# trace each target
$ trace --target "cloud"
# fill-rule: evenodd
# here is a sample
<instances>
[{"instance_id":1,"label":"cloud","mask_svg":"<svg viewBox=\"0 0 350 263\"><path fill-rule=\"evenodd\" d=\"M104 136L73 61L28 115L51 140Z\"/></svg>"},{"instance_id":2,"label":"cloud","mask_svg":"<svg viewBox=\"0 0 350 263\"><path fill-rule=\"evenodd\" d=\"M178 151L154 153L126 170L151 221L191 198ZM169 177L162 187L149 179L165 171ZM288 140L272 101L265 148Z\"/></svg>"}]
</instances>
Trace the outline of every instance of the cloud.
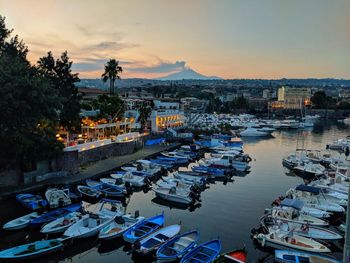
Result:
<instances>
[{"instance_id":1,"label":"cloud","mask_svg":"<svg viewBox=\"0 0 350 263\"><path fill-rule=\"evenodd\" d=\"M103 71L104 67L108 60L107 58L87 58L82 61L73 63L72 65L72 69L75 71L80 72L85 72L96 71L98 70ZM124 65L130 66L131 65L137 65L137 62L129 61L119 61L119 65L121 65L124 69Z\"/></svg>"},{"instance_id":2,"label":"cloud","mask_svg":"<svg viewBox=\"0 0 350 263\"><path fill-rule=\"evenodd\" d=\"M132 68L128 68L128 71L142 73L164 73L177 72L185 69L186 62L184 61L177 61L173 63L169 62L160 62L157 64L151 66L137 67Z\"/></svg>"}]
</instances>

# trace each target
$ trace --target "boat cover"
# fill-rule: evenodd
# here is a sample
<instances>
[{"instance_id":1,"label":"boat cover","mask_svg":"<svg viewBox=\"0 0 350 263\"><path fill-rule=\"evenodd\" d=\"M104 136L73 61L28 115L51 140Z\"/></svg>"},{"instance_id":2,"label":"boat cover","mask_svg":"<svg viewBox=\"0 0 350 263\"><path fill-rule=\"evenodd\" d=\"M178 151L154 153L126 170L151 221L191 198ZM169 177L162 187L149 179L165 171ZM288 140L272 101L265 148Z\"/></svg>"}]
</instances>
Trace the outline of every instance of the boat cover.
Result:
<instances>
[{"instance_id":1,"label":"boat cover","mask_svg":"<svg viewBox=\"0 0 350 263\"><path fill-rule=\"evenodd\" d=\"M285 198L281 203L282 206L291 207L292 207L298 210L302 209L303 205L303 202L301 200L295 199L291 199Z\"/></svg>"},{"instance_id":2,"label":"boat cover","mask_svg":"<svg viewBox=\"0 0 350 263\"><path fill-rule=\"evenodd\" d=\"M160 144L165 142L165 138L162 137L160 138L147 140L145 143L145 145L149 146L150 145L155 145Z\"/></svg>"},{"instance_id":3,"label":"boat cover","mask_svg":"<svg viewBox=\"0 0 350 263\"><path fill-rule=\"evenodd\" d=\"M318 194L320 193L320 189L316 187L304 185L300 185L296 187L296 190L300 191L309 192L314 194Z\"/></svg>"}]
</instances>

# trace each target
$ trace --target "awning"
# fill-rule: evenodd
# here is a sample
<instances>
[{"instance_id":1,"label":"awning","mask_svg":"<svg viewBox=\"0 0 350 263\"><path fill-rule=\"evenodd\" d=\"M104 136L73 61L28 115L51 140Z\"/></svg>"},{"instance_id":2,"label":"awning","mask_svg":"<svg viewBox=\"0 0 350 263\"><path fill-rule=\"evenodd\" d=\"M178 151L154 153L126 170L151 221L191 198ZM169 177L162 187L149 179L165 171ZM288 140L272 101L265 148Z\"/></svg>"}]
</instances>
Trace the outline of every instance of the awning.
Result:
<instances>
[{"instance_id":1,"label":"awning","mask_svg":"<svg viewBox=\"0 0 350 263\"><path fill-rule=\"evenodd\" d=\"M320 189L316 187L304 185L300 185L296 187L296 190L300 191L309 192L314 194L318 194L320 193Z\"/></svg>"}]
</instances>

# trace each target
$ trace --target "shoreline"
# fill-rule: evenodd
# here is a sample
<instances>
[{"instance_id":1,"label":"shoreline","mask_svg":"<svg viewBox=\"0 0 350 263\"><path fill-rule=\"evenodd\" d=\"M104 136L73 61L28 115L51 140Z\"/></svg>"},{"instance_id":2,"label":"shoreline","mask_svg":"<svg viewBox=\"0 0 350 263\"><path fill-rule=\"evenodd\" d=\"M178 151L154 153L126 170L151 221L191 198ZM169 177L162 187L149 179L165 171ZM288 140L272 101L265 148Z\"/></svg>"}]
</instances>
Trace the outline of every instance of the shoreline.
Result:
<instances>
[{"instance_id":1,"label":"shoreline","mask_svg":"<svg viewBox=\"0 0 350 263\"><path fill-rule=\"evenodd\" d=\"M83 181L90 178L94 178L99 177L104 174L108 173L122 166L139 159L148 158L158 154L163 151L171 150L176 148L180 146L180 143L172 143L168 145L164 145L146 146L132 154L129 155L112 157L92 163L85 167L80 167L78 174L54 178L32 184L17 186L8 186L0 188L0 200L6 199L20 193L26 192L39 191L47 187L55 185L75 184Z\"/></svg>"}]
</instances>

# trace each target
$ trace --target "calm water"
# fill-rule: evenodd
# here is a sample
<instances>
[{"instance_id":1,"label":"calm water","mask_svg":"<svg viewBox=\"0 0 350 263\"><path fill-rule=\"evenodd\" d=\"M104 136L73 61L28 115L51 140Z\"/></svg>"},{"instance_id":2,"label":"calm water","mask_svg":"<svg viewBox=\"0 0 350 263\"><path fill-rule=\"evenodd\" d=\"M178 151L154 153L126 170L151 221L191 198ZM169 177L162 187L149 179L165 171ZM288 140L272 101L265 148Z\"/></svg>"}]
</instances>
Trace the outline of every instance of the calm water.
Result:
<instances>
[{"instance_id":1,"label":"calm water","mask_svg":"<svg viewBox=\"0 0 350 263\"><path fill-rule=\"evenodd\" d=\"M235 248L239 248L245 245L249 253L250 262L260 262L269 255L269 251L256 248L250 237L251 228L257 227L260 218L265 210L276 197L284 194L287 189L301 182L300 178L286 175L286 171L281 164L281 158L298 147L306 147L310 149L324 149L326 144L340 137L350 135L348 127L325 123L315 125L314 130L302 131L287 131L275 132L272 139L254 140L245 140L244 149L253 159L251 163L251 172L244 177L233 177L234 181L226 184L219 182L210 185L210 188L203 192L201 206L192 211L169 207L154 200L155 196L151 190L147 193L141 192L134 193L128 201L126 211L132 213L138 209L143 216L149 217L164 211L167 225L182 222L182 231L198 228L201 233L200 242L213 238L220 237L223 247L222 251L227 251ZM95 238L87 240L79 240L72 244L62 252L36 262L133 262L131 256L126 253L130 249L121 241L101 244ZM3 248L24 243L28 240L43 238L33 231L24 230L17 232L1 232L0 247ZM0 203L0 224L26 212L17 203L12 200ZM340 251L334 254L339 257Z\"/></svg>"}]
</instances>

